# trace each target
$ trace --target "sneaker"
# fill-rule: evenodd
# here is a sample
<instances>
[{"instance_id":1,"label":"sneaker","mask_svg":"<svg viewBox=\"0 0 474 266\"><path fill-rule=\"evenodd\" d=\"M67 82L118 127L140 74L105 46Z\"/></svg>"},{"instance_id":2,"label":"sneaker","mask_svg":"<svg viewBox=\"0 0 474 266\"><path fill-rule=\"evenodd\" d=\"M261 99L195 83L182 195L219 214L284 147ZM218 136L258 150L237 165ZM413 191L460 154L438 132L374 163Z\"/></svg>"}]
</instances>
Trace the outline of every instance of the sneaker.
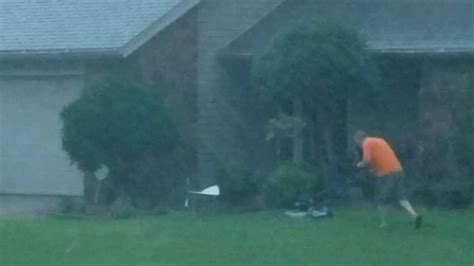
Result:
<instances>
[{"instance_id":1,"label":"sneaker","mask_svg":"<svg viewBox=\"0 0 474 266\"><path fill-rule=\"evenodd\" d=\"M329 210L327 211L327 215L329 218L333 218L334 216L333 212Z\"/></svg>"},{"instance_id":2,"label":"sneaker","mask_svg":"<svg viewBox=\"0 0 474 266\"><path fill-rule=\"evenodd\" d=\"M417 217L415 219L415 229L419 229L421 227L422 223L422 217L421 215L417 215Z\"/></svg>"}]
</instances>

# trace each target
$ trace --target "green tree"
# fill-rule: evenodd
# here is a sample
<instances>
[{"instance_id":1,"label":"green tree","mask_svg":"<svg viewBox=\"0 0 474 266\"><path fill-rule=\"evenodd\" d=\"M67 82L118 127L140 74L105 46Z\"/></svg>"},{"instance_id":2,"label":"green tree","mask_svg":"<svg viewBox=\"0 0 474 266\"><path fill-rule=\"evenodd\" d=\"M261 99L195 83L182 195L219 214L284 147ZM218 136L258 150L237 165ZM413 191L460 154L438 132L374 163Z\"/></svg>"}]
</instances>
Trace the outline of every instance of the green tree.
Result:
<instances>
[{"instance_id":1,"label":"green tree","mask_svg":"<svg viewBox=\"0 0 474 266\"><path fill-rule=\"evenodd\" d=\"M159 176L147 173L144 169L152 164L145 166L143 162L158 162L172 153L176 140L174 127L158 94L152 89L140 87L126 80L110 78L95 83L87 87L76 101L64 107L60 115L63 122L62 140L63 148L69 155L72 162L77 163L78 167L88 176L99 168L102 163L110 169L108 181L113 191L118 194L125 194L133 198L140 197L161 197L154 194L164 190L157 187L164 184ZM87 192L85 197L90 199L90 192Z\"/></svg>"},{"instance_id":2,"label":"green tree","mask_svg":"<svg viewBox=\"0 0 474 266\"><path fill-rule=\"evenodd\" d=\"M323 171L327 178L329 169L336 169L335 165L338 159L336 149L337 144L345 141L345 131L338 135L338 131L345 127L347 100L354 95L372 90L378 75L375 66L365 48L364 42L360 39L356 33L338 24L317 22L312 22L298 25L278 36L273 42L255 61L253 65L252 74L262 102L276 107L272 112L290 114L305 121L315 143L313 147L313 154L320 150L325 150L318 161L322 162L329 161L329 164L322 163ZM301 130L293 133L293 161L301 161L303 157L303 135Z\"/></svg>"}]
</instances>

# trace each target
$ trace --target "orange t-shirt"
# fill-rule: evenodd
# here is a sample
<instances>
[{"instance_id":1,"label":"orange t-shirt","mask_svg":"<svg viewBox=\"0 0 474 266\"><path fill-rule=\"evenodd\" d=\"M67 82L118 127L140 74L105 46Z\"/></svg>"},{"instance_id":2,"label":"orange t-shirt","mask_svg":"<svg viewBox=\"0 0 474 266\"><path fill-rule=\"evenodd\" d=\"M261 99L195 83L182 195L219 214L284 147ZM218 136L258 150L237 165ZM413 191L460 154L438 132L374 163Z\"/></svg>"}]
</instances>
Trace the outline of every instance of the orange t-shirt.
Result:
<instances>
[{"instance_id":1,"label":"orange t-shirt","mask_svg":"<svg viewBox=\"0 0 474 266\"><path fill-rule=\"evenodd\" d=\"M388 143L384 140L380 138L370 137L364 139L363 144L363 160L369 163L375 171L378 176L383 176L395 172L401 171L402 167L394 152Z\"/></svg>"}]
</instances>

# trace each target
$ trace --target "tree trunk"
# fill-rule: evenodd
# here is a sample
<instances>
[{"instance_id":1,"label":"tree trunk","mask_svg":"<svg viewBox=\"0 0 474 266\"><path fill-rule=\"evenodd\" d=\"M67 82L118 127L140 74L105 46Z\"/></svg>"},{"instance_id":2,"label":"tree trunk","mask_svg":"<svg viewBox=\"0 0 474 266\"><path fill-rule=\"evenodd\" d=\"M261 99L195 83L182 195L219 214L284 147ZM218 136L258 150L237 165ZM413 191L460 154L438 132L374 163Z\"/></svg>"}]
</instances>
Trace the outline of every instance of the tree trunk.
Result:
<instances>
[{"instance_id":1,"label":"tree trunk","mask_svg":"<svg viewBox=\"0 0 474 266\"><path fill-rule=\"evenodd\" d=\"M325 118L325 114L323 114L322 108L319 108L314 119L315 121L314 125L315 129L315 139L314 152L316 156L320 170L321 176L322 189L327 191L328 187L329 168L328 161L327 150L329 145L327 145L327 122Z\"/></svg>"},{"instance_id":2,"label":"tree trunk","mask_svg":"<svg viewBox=\"0 0 474 266\"><path fill-rule=\"evenodd\" d=\"M303 129L295 129L295 130L293 138L293 162L302 162L303 160ZM293 113L294 117L302 118L303 116L303 109L301 100L296 97L293 100Z\"/></svg>"},{"instance_id":3,"label":"tree trunk","mask_svg":"<svg viewBox=\"0 0 474 266\"><path fill-rule=\"evenodd\" d=\"M84 195L83 195L85 203L88 205L90 204L94 204L95 199L95 195L97 188L97 180L93 172L84 171L86 172L83 172L83 191Z\"/></svg>"},{"instance_id":4,"label":"tree trunk","mask_svg":"<svg viewBox=\"0 0 474 266\"><path fill-rule=\"evenodd\" d=\"M325 153L324 160L325 165L324 180L325 188L328 192L332 190L331 185L330 179L332 178L333 172L333 157L334 151L331 138L330 126L327 122L323 126L323 138L325 149L324 148Z\"/></svg>"},{"instance_id":5,"label":"tree trunk","mask_svg":"<svg viewBox=\"0 0 474 266\"><path fill-rule=\"evenodd\" d=\"M318 157L317 150L317 139L316 128L316 124L313 118L309 117L311 118L307 119L308 123L309 134L310 150L310 161L315 162L316 162Z\"/></svg>"},{"instance_id":6,"label":"tree trunk","mask_svg":"<svg viewBox=\"0 0 474 266\"><path fill-rule=\"evenodd\" d=\"M281 155L281 140L280 138L276 138L275 143L276 150L277 162L280 163L281 161L282 156Z\"/></svg>"},{"instance_id":7,"label":"tree trunk","mask_svg":"<svg viewBox=\"0 0 474 266\"><path fill-rule=\"evenodd\" d=\"M338 160L339 160L335 145L335 135L333 131L334 129L332 124L327 124L325 128L325 136L324 136L326 147L326 152L328 168L326 180L327 187L329 194L333 194L337 189L337 182L339 178L338 164Z\"/></svg>"},{"instance_id":8,"label":"tree trunk","mask_svg":"<svg viewBox=\"0 0 474 266\"><path fill-rule=\"evenodd\" d=\"M320 157L323 182L324 189L329 196L333 195L336 188L335 186L337 182L339 174L338 167L338 155L336 145L336 136L335 132L337 125L336 123L331 123L332 119L338 119L338 117L328 117L331 115L322 108L320 108L317 115L318 123L321 134L319 139L322 147L322 152Z\"/></svg>"}]
</instances>

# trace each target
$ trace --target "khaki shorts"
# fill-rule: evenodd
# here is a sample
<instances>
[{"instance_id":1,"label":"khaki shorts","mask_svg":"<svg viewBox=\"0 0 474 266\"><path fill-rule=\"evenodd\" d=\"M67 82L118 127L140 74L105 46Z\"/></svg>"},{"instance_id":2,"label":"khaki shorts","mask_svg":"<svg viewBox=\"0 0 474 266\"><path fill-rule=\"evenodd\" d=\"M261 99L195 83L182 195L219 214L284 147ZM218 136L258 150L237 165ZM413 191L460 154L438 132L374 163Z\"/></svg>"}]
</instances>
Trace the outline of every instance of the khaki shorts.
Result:
<instances>
[{"instance_id":1,"label":"khaki shorts","mask_svg":"<svg viewBox=\"0 0 474 266\"><path fill-rule=\"evenodd\" d=\"M398 201L405 200L407 199L403 182L404 182L404 175L403 171L399 171L401 172L396 172L386 175L378 177L376 181L375 188L376 195L375 196L376 202L379 204L386 204L395 200Z\"/></svg>"}]
</instances>

